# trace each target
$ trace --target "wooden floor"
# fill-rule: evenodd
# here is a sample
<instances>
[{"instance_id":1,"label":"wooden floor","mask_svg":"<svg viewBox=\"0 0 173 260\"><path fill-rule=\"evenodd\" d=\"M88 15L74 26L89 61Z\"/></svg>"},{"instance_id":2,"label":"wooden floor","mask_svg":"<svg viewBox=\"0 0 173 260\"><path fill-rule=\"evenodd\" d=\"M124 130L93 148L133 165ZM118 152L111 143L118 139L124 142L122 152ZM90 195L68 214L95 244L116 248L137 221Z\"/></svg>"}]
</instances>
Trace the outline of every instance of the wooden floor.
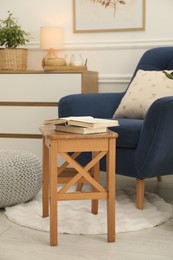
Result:
<instances>
[{"instance_id":1,"label":"wooden floor","mask_svg":"<svg viewBox=\"0 0 173 260\"><path fill-rule=\"evenodd\" d=\"M49 247L49 234L45 232L41 232L25 228L8 221L4 214L4 210L0 210L0 260L58 260L83 260L87 259L92 260L115 260L124 259L133 260L137 259L154 260L173 259L173 219L169 220L168 222L157 227L142 231L123 233L117 234L116 243L110 244L106 242L106 235L81 235L83 236L75 235L59 235L59 247ZM148 180L146 183L146 190L148 191L157 193L167 201L173 204L173 175L168 177L164 177L162 183L157 183L156 179ZM135 184L134 180L118 176L117 177L117 185L121 187L133 187Z\"/></svg>"}]
</instances>

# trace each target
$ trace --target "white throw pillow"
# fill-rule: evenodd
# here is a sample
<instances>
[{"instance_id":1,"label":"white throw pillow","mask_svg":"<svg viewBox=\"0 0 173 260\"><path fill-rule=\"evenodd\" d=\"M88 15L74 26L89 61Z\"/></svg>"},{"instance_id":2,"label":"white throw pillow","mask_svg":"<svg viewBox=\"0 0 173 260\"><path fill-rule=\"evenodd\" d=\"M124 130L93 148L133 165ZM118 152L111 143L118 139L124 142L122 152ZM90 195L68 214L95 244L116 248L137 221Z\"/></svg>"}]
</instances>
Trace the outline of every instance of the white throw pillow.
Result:
<instances>
[{"instance_id":1,"label":"white throw pillow","mask_svg":"<svg viewBox=\"0 0 173 260\"><path fill-rule=\"evenodd\" d=\"M115 117L122 118L130 118L143 119L145 116L150 106L153 102L159 98L167 96L172 96L173 94L173 80L167 78L163 72L161 71L148 71L138 70L138 71L121 101L119 106L115 112L113 116L114 119Z\"/></svg>"}]
</instances>

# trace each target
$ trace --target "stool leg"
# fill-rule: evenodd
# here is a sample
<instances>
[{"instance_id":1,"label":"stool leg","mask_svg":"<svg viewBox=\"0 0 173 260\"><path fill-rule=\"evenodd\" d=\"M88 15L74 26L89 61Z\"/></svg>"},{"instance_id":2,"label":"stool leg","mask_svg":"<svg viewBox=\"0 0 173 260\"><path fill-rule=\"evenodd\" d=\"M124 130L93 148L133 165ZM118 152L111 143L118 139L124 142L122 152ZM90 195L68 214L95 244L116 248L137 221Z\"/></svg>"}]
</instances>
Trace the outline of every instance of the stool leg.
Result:
<instances>
[{"instance_id":1,"label":"stool leg","mask_svg":"<svg viewBox=\"0 0 173 260\"><path fill-rule=\"evenodd\" d=\"M49 150L45 144L45 138L43 138L43 175L42 192L42 203L43 205L42 212L43 210L42 215L43 217L47 217L49 214L48 210L49 208Z\"/></svg>"},{"instance_id":2,"label":"stool leg","mask_svg":"<svg viewBox=\"0 0 173 260\"><path fill-rule=\"evenodd\" d=\"M56 141L51 141L50 153L50 163L49 161L50 169L50 245L53 246L57 246L58 240L58 229L57 222L58 224L57 215L57 145Z\"/></svg>"},{"instance_id":3,"label":"stool leg","mask_svg":"<svg viewBox=\"0 0 173 260\"><path fill-rule=\"evenodd\" d=\"M99 162L95 164L92 170L93 171L92 174L93 172L93 177L97 182L99 179ZM98 199L96 200L92 200L92 204L91 209L92 214L98 214ZM95 156L97 156L98 152L93 152L92 154L93 158ZM93 191L97 191L94 187L93 190Z\"/></svg>"},{"instance_id":4,"label":"stool leg","mask_svg":"<svg viewBox=\"0 0 173 260\"><path fill-rule=\"evenodd\" d=\"M106 162L107 172L106 170L107 176L107 188L108 192L107 205L107 216L108 234L108 242L115 242L115 140L113 139L109 139L108 153L106 157Z\"/></svg>"}]
</instances>

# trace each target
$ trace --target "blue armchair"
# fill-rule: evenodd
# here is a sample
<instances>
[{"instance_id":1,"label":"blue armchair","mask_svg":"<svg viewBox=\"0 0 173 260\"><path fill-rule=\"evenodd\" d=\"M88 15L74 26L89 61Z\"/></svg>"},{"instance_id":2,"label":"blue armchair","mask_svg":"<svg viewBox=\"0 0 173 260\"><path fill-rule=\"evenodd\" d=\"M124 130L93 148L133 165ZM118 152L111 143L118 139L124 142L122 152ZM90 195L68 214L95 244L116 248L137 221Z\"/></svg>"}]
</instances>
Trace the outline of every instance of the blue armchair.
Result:
<instances>
[{"instance_id":1,"label":"blue armchair","mask_svg":"<svg viewBox=\"0 0 173 260\"><path fill-rule=\"evenodd\" d=\"M111 130L116 131L119 135L117 142L116 167L116 173L122 175L135 178L136 180L136 184L137 208L143 209L144 199L144 187L145 179L155 177L159 178L161 176L173 174L173 96L158 98L150 107L144 119L134 119L118 118L120 126L111 128ZM87 94L80 94L70 95L62 98L59 103L59 117L74 116L81 116L90 115L94 117L105 118L111 119L121 100L125 93L123 93L109 93ZM132 78L133 79L139 69L150 71L173 70L173 47L160 47L151 49L145 52L139 62ZM83 165L87 163L91 155L83 153L79 156L78 161ZM105 169L105 158L103 158L100 165L100 169L104 171Z\"/></svg>"}]
</instances>

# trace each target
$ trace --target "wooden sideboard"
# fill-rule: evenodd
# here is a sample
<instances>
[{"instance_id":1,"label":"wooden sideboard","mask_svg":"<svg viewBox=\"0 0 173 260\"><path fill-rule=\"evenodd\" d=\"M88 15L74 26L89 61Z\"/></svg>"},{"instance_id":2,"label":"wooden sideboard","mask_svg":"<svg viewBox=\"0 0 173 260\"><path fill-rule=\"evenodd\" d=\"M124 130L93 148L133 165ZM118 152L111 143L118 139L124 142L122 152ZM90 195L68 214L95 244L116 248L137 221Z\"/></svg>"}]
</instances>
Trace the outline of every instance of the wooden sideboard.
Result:
<instances>
[{"instance_id":1,"label":"wooden sideboard","mask_svg":"<svg viewBox=\"0 0 173 260\"><path fill-rule=\"evenodd\" d=\"M15 73L17 72L0 72L0 117L1 122L0 125L0 149L16 149L25 150L36 153L40 158L41 154L41 135L39 131L39 128L44 120L58 117L58 102L60 98L66 95L80 93L98 93L98 73L93 71L81 70L75 70L71 71L70 70L64 71L49 72L41 71L30 71Z\"/></svg>"}]
</instances>

